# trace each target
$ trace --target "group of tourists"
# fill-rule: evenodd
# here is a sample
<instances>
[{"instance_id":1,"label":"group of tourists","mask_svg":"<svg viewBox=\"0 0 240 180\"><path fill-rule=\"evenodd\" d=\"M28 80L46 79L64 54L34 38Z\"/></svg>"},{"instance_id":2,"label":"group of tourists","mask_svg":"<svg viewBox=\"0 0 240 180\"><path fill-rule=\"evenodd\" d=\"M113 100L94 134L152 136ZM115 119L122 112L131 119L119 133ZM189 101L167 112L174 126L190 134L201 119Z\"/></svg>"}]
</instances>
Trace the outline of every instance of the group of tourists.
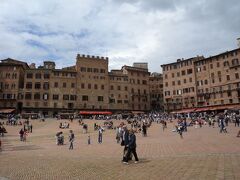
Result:
<instances>
[{"instance_id":1,"label":"group of tourists","mask_svg":"<svg viewBox=\"0 0 240 180\"><path fill-rule=\"evenodd\" d=\"M70 125L69 123L65 122L62 123L61 121L59 124L59 128L62 129L68 129Z\"/></svg>"},{"instance_id":2,"label":"group of tourists","mask_svg":"<svg viewBox=\"0 0 240 180\"><path fill-rule=\"evenodd\" d=\"M183 134L188 132L188 129L191 125L194 129L201 128L205 126L212 128L219 128L219 133L228 133L228 128L229 123L234 123L235 127L240 127L240 113L236 112L226 112L222 113L204 112L206 113L192 113L170 114L164 113L152 112L148 114L140 114L132 116L126 117L126 124L122 121L118 126L114 127L114 122L111 120L112 116L103 117L105 116L98 116L98 119L107 119L102 126L94 122L94 129L97 133L97 142L102 145L103 141L103 136L105 129L116 129L116 139L117 143L123 147L123 153L122 162L127 165L134 155L135 163L138 163L139 161L136 149L137 148L136 137L135 133L141 133L144 138L148 135L148 130L151 126L152 122L154 122L161 125L159 129L162 128L163 133L167 128L169 123L173 124L172 132L179 134L180 138L183 138ZM23 127L19 132L20 137L20 141L26 141L27 135L32 132L32 125L28 119L22 123ZM84 134L88 134L87 137L87 143L88 145L92 144L90 135L88 131L88 126L81 118L78 122L82 127ZM68 149L73 151L74 147L75 135L73 130L69 130L68 137L69 146ZM64 145L64 135L62 131L56 133L56 144L60 146L60 145ZM70 127L70 124L66 122L60 122L59 128L65 129ZM7 121L9 125L17 125L19 122L11 117ZM6 130L2 124L0 124L0 136L4 136ZM240 132L239 130L236 137L240 137Z\"/></svg>"}]
</instances>

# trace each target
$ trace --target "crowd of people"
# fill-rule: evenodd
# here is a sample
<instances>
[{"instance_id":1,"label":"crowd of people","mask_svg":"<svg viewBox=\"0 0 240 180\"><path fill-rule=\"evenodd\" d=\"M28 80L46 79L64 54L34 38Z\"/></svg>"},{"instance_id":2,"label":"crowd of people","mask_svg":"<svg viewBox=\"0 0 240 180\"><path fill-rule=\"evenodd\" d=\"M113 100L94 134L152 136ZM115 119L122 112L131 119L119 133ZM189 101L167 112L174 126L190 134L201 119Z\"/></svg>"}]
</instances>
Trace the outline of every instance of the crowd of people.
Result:
<instances>
[{"instance_id":1,"label":"crowd of people","mask_svg":"<svg viewBox=\"0 0 240 180\"><path fill-rule=\"evenodd\" d=\"M122 115L117 115L97 116L96 120L105 120L102 125L95 123L93 128L97 133L97 143L102 144L103 142L103 136L105 129L110 130L115 129L116 133L116 142L123 147L123 153L122 162L127 165L134 155L135 163L138 163L139 161L136 149L137 148L136 137L135 133L141 133L143 137L147 137L148 133L148 129L151 127L152 123L160 124L163 132L169 127L168 124L173 124L173 129L172 127L171 132L179 134L180 138L183 138L183 134L188 132L188 128L191 126L194 128L202 128L203 126L207 126L213 128L219 128L219 133L228 133L227 126L228 128L229 123L234 123L234 126L239 127L240 125L240 113L238 112L225 111L220 113L207 112L201 113L193 113L171 114L165 113L153 112L146 114L138 114L126 116ZM6 126L11 125L15 126L19 125L24 127L19 131L20 141L26 141L28 133L32 133L33 127L29 119L22 121L14 116L9 116L6 122ZM84 134L88 134L87 139L87 144L89 145L92 143L90 135L88 131L88 125L84 122L82 116L78 121L80 126L82 126L83 132ZM69 150L73 150L74 148L75 135L72 130L69 130L68 138L69 146ZM62 131L56 133L56 145L64 145L64 135ZM63 129L70 128L70 123L66 122L60 122L59 128ZM4 136L4 133L7 133L6 129L3 123L0 123L0 136ZM113 123L114 118L117 120L124 117L125 121ZM240 137L240 132L239 130L236 137ZM70 119L71 124L74 119ZM114 124L119 124L115 127Z\"/></svg>"}]
</instances>

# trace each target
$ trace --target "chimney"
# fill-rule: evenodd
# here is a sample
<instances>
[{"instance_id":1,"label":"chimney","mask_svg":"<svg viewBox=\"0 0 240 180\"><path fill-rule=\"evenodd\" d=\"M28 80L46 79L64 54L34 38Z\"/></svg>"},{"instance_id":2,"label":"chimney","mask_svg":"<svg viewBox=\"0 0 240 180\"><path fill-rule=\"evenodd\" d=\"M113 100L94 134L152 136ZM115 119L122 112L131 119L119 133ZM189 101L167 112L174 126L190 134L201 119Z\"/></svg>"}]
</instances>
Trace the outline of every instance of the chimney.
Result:
<instances>
[{"instance_id":1,"label":"chimney","mask_svg":"<svg viewBox=\"0 0 240 180\"><path fill-rule=\"evenodd\" d=\"M239 49L240 47L240 38L237 38L237 43Z\"/></svg>"}]
</instances>

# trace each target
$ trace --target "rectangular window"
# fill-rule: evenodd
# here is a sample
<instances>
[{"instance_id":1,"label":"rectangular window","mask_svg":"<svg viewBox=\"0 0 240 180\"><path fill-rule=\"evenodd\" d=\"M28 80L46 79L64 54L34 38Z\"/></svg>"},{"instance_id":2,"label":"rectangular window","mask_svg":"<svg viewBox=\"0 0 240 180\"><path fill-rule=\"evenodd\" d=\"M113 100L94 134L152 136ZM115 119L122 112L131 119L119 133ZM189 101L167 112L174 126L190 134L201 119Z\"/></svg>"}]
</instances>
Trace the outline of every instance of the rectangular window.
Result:
<instances>
[{"instance_id":1,"label":"rectangular window","mask_svg":"<svg viewBox=\"0 0 240 180\"><path fill-rule=\"evenodd\" d=\"M117 100L118 105L119 104L122 104L122 100Z\"/></svg>"},{"instance_id":2,"label":"rectangular window","mask_svg":"<svg viewBox=\"0 0 240 180\"><path fill-rule=\"evenodd\" d=\"M65 87L66 89L67 85L64 81L63 86L64 89Z\"/></svg>"},{"instance_id":3,"label":"rectangular window","mask_svg":"<svg viewBox=\"0 0 240 180\"><path fill-rule=\"evenodd\" d=\"M228 97L231 97L232 95L231 91L227 91Z\"/></svg>"},{"instance_id":4,"label":"rectangular window","mask_svg":"<svg viewBox=\"0 0 240 180\"><path fill-rule=\"evenodd\" d=\"M187 69L187 74L192 74L192 69Z\"/></svg>"},{"instance_id":5,"label":"rectangular window","mask_svg":"<svg viewBox=\"0 0 240 180\"><path fill-rule=\"evenodd\" d=\"M35 79L41 79L41 73L36 73L35 75Z\"/></svg>"},{"instance_id":6,"label":"rectangular window","mask_svg":"<svg viewBox=\"0 0 240 180\"><path fill-rule=\"evenodd\" d=\"M91 89L91 84L88 84L88 89Z\"/></svg>"},{"instance_id":7,"label":"rectangular window","mask_svg":"<svg viewBox=\"0 0 240 180\"><path fill-rule=\"evenodd\" d=\"M235 73L235 78L238 79L239 79L239 74L237 73Z\"/></svg>"},{"instance_id":8,"label":"rectangular window","mask_svg":"<svg viewBox=\"0 0 240 180\"><path fill-rule=\"evenodd\" d=\"M118 86L118 90L121 90L121 86Z\"/></svg>"},{"instance_id":9,"label":"rectangular window","mask_svg":"<svg viewBox=\"0 0 240 180\"><path fill-rule=\"evenodd\" d=\"M82 97L82 101L88 101L88 96L84 95Z\"/></svg>"},{"instance_id":10,"label":"rectangular window","mask_svg":"<svg viewBox=\"0 0 240 180\"><path fill-rule=\"evenodd\" d=\"M103 101L103 96L98 96L98 101L102 101L101 102Z\"/></svg>"},{"instance_id":11,"label":"rectangular window","mask_svg":"<svg viewBox=\"0 0 240 180\"><path fill-rule=\"evenodd\" d=\"M230 75L227 75L226 78L228 82L230 79Z\"/></svg>"},{"instance_id":12,"label":"rectangular window","mask_svg":"<svg viewBox=\"0 0 240 180\"><path fill-rule=\"evenodd\" d=\"M70 100L74 101L78 98L77 97L76 95L70 95Z\"/></svg>"},{"instance_id":13,"label":"rectangular window","mask_svg":"<svg viewBox=\"0 0 240 180\"><path fill-rule=\"evenodd\" d=\"M105 69L100 69L100 73L105 73Z\"/></svg>"},{"instance_id":14,"label":"rectangular window","mask_svg":"<svg viewBox=\"0 0 240 180\"><path fill-rule=\"evenodd\" d=\"M27 78L29 79L33 78L33 74L31 73L27 73Z\"/></svg>"},{"instance_id":15,"label":"rectangular window","mask_svg":"<svg viewBox=\"0 0 240 180\"><path fill-rule=\"evenodd\" d=\"M104 85L101 85L101 89L104 90Z\"/></svg>"},{"instance_id":16,"label":"rectangular window","mask_svg":"<svg viewBox=\"0 0 240 180\"><path fill-rule=\"evenodd\" d=\"M86 68L85 67L81 67L80 70L82 72L86 72Z\"/></svg>"},{"instance_id":17,"label":"rectangular window","mask_svg":"<svg viewBox=\"0 0 240 180\"><path fill-rule=\"evenodd\" d=\"M58 86L58 82L55 82L54 85L55 88L59 87Z\"/></svg>"},{"instance_id":18,"label":"rectangular window","mask_svg":"<svg viewBox=\"0 0 240 180\"><path fill-rule=\"evenodd\" d=\"M126 85L125 87L125 91L128 91L128 87Z\"/></svg>"},{"instance_id":19,"label":"rectangular window","mask_svg":"<svg viewBox=\"0 0 240 180\"><path fill-rule=\"evenodd\" d=\"M34 95L34 99L37 100L41 99L40 98L40 93L35 93Z\"/></svg>"},{"instance_id":20,"label":"rectangular window","mask_svg":"<svg viewBox=\"0 0 240 180\"><path fill-rule=\"evenodd\" d=\"M83 82L81 85L82 90L83 89L85 88L85 84Z\"/></svg>"},{"instance_id":21,"label":"rectangular window","mask_svg":"<svg viewBox=\"0 0 240 180\"><path fill-rule=\"evenodd\" d=\"M44 93L43 96L43 100L48 100L48 96L50 96L46 93Z\"/></svg>"},{"instance_id":22,"label":"rectangular window","mask_svg":"<svg viewBox=\"0 0 240 180\"><path fill-rule=\"evenodd\" d=\"M54 72L54 76L59 76L59 72Z\"/></svg>"},{"instance_id":23,"label":"rectangular window","mask_svg":"<svg viewBox=\"0 0 240 180\"><path fill-rule=\"evenodd\" d=\"M53 94L53 100L59 100L59 95L55 94Z\"/></svg>"},{"instance_id":24,"label":"rectangular window","mask_svg":"<svg viewBox=\"0 0 240 180\"><path fill-rule=\"evenodd\" d=\"M63 100L69 100L69 95L63 95Z\"/></svg>"},{"instance_id":25,"label":"rectangular window","mask_svg":"<svg viewBox=\"0 0 240 180\"><path fill-rule=\"evenodd\" d=\"M75 83L71 83L71 88L75 88Z\"/></svg>"},{"instance_id":26,"label":"rectangular window","mask_svg":"<svg viewBox=\"0 0 240 180\"><path fill-rule=\"evenodd\" d=\"M94 73L98 73L100 71L96 68L94 68Z\"/></svg>"},{"instance_id":27,"label":"rectangular window","mask_svg":"<svg viewBox=\"0 0 240 180\"><path fill-rule=\"evenodd\" d=\"M94 86L94 89L98 89L98 85L96 83Z\"/></svg>"},{"instance_id":28,"label":"rectangular window","mask_svg":"<svg viewBox=\"0 0 240 180\"><path fill-rule=\"evenodd\" d=\"M25 99L31 100L30 99L32 98L32 94L30 93L26 93L25 95Z\"/></svg>"},{"instance_id":29,"label":"rectangular window","mask_svg":"<svg viewBox=\"0 0 240 180\"><path fill-rule=\"evenodd\" d=\"M31 82L27 82L26 85L26 89L32 89L32 83Z\"/></svg>"},{"instance_id":30,"label":"rectangular window","mask_svg":"<svg viewBox=\"0 0 240 180\"><path fill-rule=\"evenodd\" d=\"M45 75L44 73L44 79L49 79L50 78L50 74L46 73Z\"/></svg>"},{"instance_id":31,"label":"rectangular window","mask_svg":"<svg viewBox=\"0 0 240 180\"><path fill-rule=\"evenodd\" d=\"M50 89L49 88L49 83L47 82L46 81L43 85L43 89L46 90Z\"/></svg>"},{"instance_id":32,"label":"rectangular window","mask_svg":"<svg viewBox=\"0 0 240 180\"><path fill-rule=\"evenodd\" d=\"M35 89L41 89L41 83L37 82L36 84L35 82Z\"/></svg>"}]
</instances>

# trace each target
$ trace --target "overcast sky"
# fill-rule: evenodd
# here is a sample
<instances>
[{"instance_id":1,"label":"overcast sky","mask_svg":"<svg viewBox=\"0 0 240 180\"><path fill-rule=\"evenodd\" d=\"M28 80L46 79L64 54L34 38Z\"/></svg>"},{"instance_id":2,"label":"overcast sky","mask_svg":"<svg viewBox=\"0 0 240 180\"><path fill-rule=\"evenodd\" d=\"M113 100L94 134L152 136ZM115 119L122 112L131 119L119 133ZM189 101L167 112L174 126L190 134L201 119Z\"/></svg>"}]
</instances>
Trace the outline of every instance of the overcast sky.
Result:
<instances>
[{"instance_id":1,"label":"overcast sky","mask_svg":"<svg viewBox=\"0 0 240 180\"><path fill-rule=\"evenodd\" d=\"M10 58L27 61L29 63L34 62L38 65L42 64L42 60L54 60L59 68L66 66L70 66L75 64L77 53L94 55L109 56L109 69L119 69L124 65L132 65L133 62L148 62L150 71L161 72L160 65L176 61L179 58L189 58L198 55L203 55L206 57L237 48L237 44L236 40L240 35L240 0L124 0L0 0L0 59Z\"/></svg>"}]
</instances>

